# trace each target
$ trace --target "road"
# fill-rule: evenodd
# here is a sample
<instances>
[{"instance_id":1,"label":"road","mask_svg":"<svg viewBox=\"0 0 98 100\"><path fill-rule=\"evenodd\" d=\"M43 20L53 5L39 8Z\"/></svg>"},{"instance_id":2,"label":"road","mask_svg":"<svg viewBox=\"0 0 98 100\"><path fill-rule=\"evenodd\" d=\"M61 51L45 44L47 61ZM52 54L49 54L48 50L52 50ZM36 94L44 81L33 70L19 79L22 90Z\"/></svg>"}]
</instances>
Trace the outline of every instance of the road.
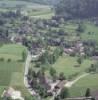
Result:
<instances>
[{"instance_id":1,"label":"road","mask_svg":"<svg viewBox=\"0 0 98 100\"><path fill-rule=\"evenodd\" d=\"M27 78L28 72L32 58L32 56L29 51L27 57L25 64L24 79L24 84L28 91L31 95L36 95L37 96L37 100L41 100L40 96L31 88L30 89L30 85L28 83L28 79Z\"/></svg>"},{"instance_id":2,"label":"road","mask_svg":"<svg viewBox=\"0 0 98 100\"><path fill-rule=\"evenodd\" d=\"M30 53L29 51L27 57L25 64L25 68L24 77L24 84L25 86L28 90L31 95L37 94L34 92L35 91L31 89L29 84L28 83L28 79L27 78L28 72L30 65L31 59L32 61L32 57Z\"/></svg>"}]
</instances>

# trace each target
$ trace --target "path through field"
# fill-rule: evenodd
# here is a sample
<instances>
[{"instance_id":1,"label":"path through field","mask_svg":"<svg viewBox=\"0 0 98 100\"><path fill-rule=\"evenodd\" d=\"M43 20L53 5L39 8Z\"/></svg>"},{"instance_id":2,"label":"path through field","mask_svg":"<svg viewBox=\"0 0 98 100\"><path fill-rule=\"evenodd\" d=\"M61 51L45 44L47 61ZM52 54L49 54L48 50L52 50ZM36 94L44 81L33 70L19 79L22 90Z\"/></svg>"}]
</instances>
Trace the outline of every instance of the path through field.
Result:
<instances>
[{"instance_id":1,"label":"path through field","mask_svg":"<svg viewBox=\"0 0 98 100\"><path fill-rule=\"evenodd\" d=\"M82 78L83 78L89 75L89 73L86 73L82 75L77 78L76 79L72 81L68 81L65 85L65 87L69 87L68 88L72 87L73 83L74 84Z\"/></svg>"}]
</instances>

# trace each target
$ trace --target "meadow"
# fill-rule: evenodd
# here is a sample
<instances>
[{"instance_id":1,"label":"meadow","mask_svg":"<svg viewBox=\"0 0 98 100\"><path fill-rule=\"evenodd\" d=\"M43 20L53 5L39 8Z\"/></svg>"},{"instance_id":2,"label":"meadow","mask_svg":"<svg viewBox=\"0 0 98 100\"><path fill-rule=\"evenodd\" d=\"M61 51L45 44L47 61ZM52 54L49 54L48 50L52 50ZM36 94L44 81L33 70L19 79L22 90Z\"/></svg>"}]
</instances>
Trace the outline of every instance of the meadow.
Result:
<instances>
[{"instance_id":1,"label":"meadow","mask_svg":"<svg viewBox=\"0 0 98 100\"><path fill-rule=\"evenodd\" d=\"M50 19L54 14L54 13L50 6L46 5L43 5L30 2L23 1L19 0L20 1L14 0L1 0L0 3L0 12L4 12L12 10L12 11L20 7L21 6L23 12L29 13L28 14L28 16L35 18L48 19Z\"/></svg>"},{"instance_id":2,"label":"meadow","mask_svg":"<svg viewBox=\"0 0 98 100\"><path fill-rule=\"evenodd\" d=\"M98 90L98 80L97 82L98 78L98 74L91 74L81 79L77 82L69 89L70 95L71 97L75 97L80 96L78 97L83 96L84 96L87 88L90 88L92 93L93 91Z\"/></svg>"},{"instance_id":3,"label":"meadow","mask_svg":"<svg viewBox=\"0 0 98 100\"><path fill-rule=\"evenodd\" d=\"M76 73L80 74L79 75L83 74L86 70L86 69L90 67L91 64L94 63L92 60L88 59L84 59L82 63L79 67L76 67L74 66L78 64L77 61L78 58L77 57L73 57L62 55L64 56L59 57L59 58L53 66L56 70L57 72L58 73L63 72L64 73L66 77L68 77L75 74Z\"/></svg>"},{"instance_id":4,"label":"meadow","mask_svg":"<svg viewBox=\"0 0 98 100\"><path fill-rule=\"evenodd\" d=\"M26 89L24 85L23 78L24 80L24 62L21 62L17 61L22 59L22 53L24 50L27 51L26 48L20 45L12 44L6 44L8 45L4 45L0 47L0 58L2 58L4 59L0 61L0 95L3 93L4 89L9 88L7 87L12 87L20 91L21 91L23 96L28 96L29 94ZM10 59L10 61L7 60Z\"/></svg>"}]
</instances>

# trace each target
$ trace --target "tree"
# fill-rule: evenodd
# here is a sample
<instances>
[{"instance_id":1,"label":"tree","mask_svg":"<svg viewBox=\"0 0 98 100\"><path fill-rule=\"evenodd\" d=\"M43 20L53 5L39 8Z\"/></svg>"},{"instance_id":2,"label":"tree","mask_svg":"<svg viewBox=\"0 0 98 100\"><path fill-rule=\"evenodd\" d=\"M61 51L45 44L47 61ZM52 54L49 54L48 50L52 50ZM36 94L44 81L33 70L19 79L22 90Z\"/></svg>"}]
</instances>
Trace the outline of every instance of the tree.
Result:
<instances>
[{"instance_id":1,"label":"tree","mask_svg":"<svg viewBox=\"0 0 98 100\"><path fill-rule=\"evenodd\" d=\"M95 64L91 64L90 69L89 67L89 72L96 72L96 65Z\"/></svg>"},{"instance_id":2,"label":"tree","mask_svg":"<svg viewBox=\"0 0 98 100\"><path fill-rule=\"evenodd\" d=\"M52 66L50 69L50 75L52 76L56 75L56 71Z\"/></svg>"},{"instance_id":3,"label":"tree","mask_svg":"<svg viewBox=\"0 0 98 100\"><path fill-rule=\"evenodd\" d=\"M66 78L63 72L62 71L59 75L59 80L61 80L61 81L66 79Z\"/></svg>"},{"instance_id":4,"label":"tree","mask_svg":"<svg viewBox=\"0 0 98 100\"><path fill-rule=\"evenodd\" d=\"M43 98L47 96L47 90L41 85L39 85L38 90L40 96L43 97Z\"/></svg>"},{"instance_id":5,"label":"tree","mask_svg":"<svg viewBox=\"0 0 98 100\"><path fill-rule=\"evenodd\" d=\"M83 23L79 23L77 30L79 32L84 32L85 30L85 25Z\"/></svg>"},{"instance_id":6,"label":"tree","mask_svg":"<svg viewBox=\"0 0 98 100\"><path fill-rule=\"evenodd\" d=\"M82 18L80 19L86 18L97 17L98 15L98 9L97 11L98 7L98 0L59 0L59 3L55 6L55 10L56 16L60 17L64 17L66 19L73 19L80 18L78 19Z\"/></svg>"},{"instance_id":7,"label":"tree","mask_svg":"<svg viewBox=\"0 0 98 100\"><path fill-rule=\"evenodd\" d=\"M90 88L87 88L85 95L85 97L90 97L91 96L91 92Z\"/></svg>"},{"instance_id":8,"label":"tree","mask_svg":"<svg viewBox=\"0 0 98 100\"><path fill-rule=\"evenodd\" d=\"M26 60L26 56L27 56L25 51L23 51L22 54L22 60L25 61Z\"/></svg>"},{"instance_id":9,"label":"tree","mask_svg":"<svg viewBox=\"0 0 98 100\"><path fill-rule=\"evenodd\" d=\"M67 98L69 96L69 92L67 87L66 89L65 87L61 90L60 97L62 99Z\"/></svg>"},{"instance_id":10,"label":"tree","mask_svg":"<svg viewBox=\"0 0 98 100\"><path fill-rule=\"evenodd\" d=\"M60 96L59 95L55 97L54 100L60 100Z\"/></svg>"},{"instance_id":11,"label":"tree","mask_svg":"<svg viewBox=\"0 0 98 100\"><path fill-rule=\"evenodd\" d=\"M82 62L82 58L80 56L77 60L78 64L81 64Z\"/></svg>"}]
</instances>

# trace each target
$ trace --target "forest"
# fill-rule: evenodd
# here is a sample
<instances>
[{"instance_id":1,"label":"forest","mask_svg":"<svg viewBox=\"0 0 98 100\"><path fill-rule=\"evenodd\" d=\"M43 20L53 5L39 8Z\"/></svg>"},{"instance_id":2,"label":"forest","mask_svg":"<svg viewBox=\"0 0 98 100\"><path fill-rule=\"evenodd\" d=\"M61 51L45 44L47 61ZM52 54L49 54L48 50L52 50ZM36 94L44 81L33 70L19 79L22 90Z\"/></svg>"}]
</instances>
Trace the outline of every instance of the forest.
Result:
<instances>
[{"instance_id":1,"label":"forest","mask_svg":"<svg viewBox=\"0 0 98 100\"><path fill-rule=\"evenodd\" d=\"M97 17L98 15L98 0L60 0L60 1L55 7L55 12L57 16L62 16L66 19L74 19L78 18L81 19L86 18Z\"/></svg>"}]
</instances>

